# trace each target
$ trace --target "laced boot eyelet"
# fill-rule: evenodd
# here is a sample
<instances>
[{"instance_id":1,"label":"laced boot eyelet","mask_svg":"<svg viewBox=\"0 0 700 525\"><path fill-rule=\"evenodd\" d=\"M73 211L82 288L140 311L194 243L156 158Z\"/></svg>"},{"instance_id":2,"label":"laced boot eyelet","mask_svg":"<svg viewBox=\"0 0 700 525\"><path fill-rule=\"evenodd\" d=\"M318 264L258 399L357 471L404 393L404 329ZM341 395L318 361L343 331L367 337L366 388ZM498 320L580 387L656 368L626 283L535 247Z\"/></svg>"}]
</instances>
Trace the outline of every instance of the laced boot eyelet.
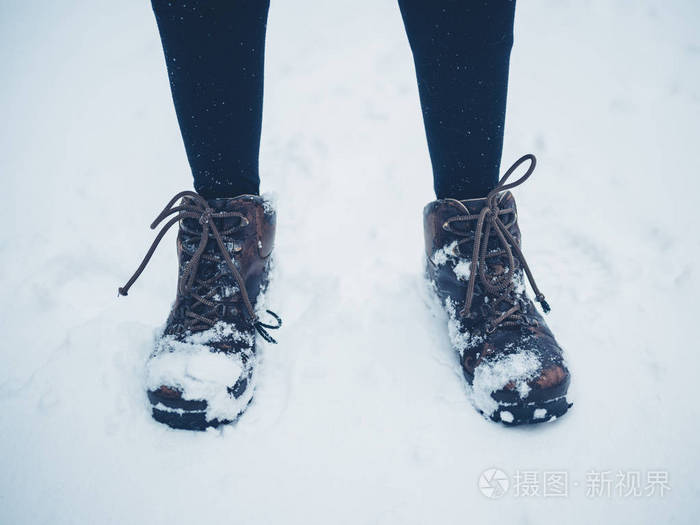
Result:
<instances>
[{"instance_id":1,"label":"laced boot eyelet","mask_svg":"<svg viewBox=\"0 0 700 525\"><path fill-rule=\"evenodd\" d=\"M493 317L491 309L489 308L487 304L482 304L481 308L479 310L482 318L488 319Z\"/></svg>"},{"instance_id":2,"label":"laced boot eyelet","mask_svg":"<svg viewBox=\"0 0 700 525\"><path fill-rule=\"evenodd\" d=\"M200 216L199 219L199 223L202 225L209 223L212 217L213 210L211 208L207 208Z\"/></svg>"},{"instance_id":3,"label":"laced boot eyelet","mask_svg":"<svg viewBox=\"0 0 700 525\"><path fill-rule=\"evenodd\" d=\"M215 310L217 314L220 318L224 318L226 314L226 305L224 304L217 304L215 308Z\"/></svg>"}]
</instances>

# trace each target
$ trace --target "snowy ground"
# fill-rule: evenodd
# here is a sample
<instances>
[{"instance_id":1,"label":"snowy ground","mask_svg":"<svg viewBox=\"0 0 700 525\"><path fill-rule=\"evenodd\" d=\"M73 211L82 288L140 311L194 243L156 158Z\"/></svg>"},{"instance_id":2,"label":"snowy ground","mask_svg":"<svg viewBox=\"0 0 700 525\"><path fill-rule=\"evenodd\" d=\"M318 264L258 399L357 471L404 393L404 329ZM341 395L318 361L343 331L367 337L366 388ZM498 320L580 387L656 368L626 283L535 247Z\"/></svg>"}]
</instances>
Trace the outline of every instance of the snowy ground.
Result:
<instances>
[{"instance_id":1,"label":"snowy ground","mask_svg":"<svg viewBox=\"0 0 700 525\"><path fill-rule=\"evenodd\" d=\"M506 521L515 523L693 523L700 508L697 381L700 358L696 336L699 283L697 219L700 43L697 32L700 10L695 2L526 0L518 8L504 165L530 150L540 157L538 172L518 192L527 258L553 307L548 321L569 353L576 406L563 420L536 428L508 429L482 420L471 408L444 330L445 319L431 308L421 281L421 207L433 197L411 60L396 4L390 0L274 1L270 15L262 163L265 188L279 200L278 269L269 305L285 317L279 345L263 347L264 361L255 403L236 426L203 434L173 431L152 421L143 389L143 367L155 329L163 321L174 293L176 267L172 235L127 299L116 299L116 288L130 275L153 237L147 226L172 194L190 184L152 14L147 0L72 2L4 0L0 4L1 113L0 162L6 204L1 209L0 382L0 523L338 523L455 524ZM671 490L664 495L624 496L614 488L617 471L629 474L667 473ZM541 492L546 471L568 472L568 496L525 495L515 479L536 471ZM479 475L491 466L505 471L511 488L500 500L487 499L478 488ZM612 479L610 494L587 494L597 477Z\"/></svg>"}]
</instances>

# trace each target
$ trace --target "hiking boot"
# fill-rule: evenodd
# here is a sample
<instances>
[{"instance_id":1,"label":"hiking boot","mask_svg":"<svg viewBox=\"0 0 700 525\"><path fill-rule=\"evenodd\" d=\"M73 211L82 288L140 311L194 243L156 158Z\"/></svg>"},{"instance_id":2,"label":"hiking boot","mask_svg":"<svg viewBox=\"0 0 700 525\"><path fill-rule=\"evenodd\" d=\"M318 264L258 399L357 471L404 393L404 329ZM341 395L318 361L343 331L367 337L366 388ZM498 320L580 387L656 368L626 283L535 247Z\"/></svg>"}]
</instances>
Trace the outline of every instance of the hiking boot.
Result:
<instances>
[{"instance_id":1,"label":"hiking boot","mask_svg":"<svg viewBox=\"0 0 700 525\"><path fill-rule=\"evenodd\" d=\"M498 184L485 198L465 200L441 199L428 204L424 210L424 220L427 264L426 273L449 317L448 326L451 343L459 353L463 372L470 387L473 403L477 410L490 419L512 425L550 421L564 414L572 406L566 399L570 376L559 345L525 290L526 277L545 313L550 308L537 286L521 251L521 237L514 198L508 190L523 183L532 173L536 163L534 155L525 155L507 171ZM511 174L525 161L531 161L527 172L514 183L505 184Z\"/></svg>"},{"instance_id":2,"label":"hiking boot","mask_svg":"<svg viewBox=\"0 0 700 525\"><path fill-rule=\"evenodd\" d=\"M179 263L177 293L170 315L147 364L147 392L155 419L174 428L201 430L235 421L247 407L253 397L256 363L256 333L269 342L275 342L266 329L278 329L282 322L274 312L266 311L276 322L272 325L262 323L258 317L258 302L267 285L275 232L275 213L270 204L259 196L245 195L234 198L205 199L196 193L186 191L175 195L151 226L152 230L167 220L136 272L119 293L124 296L144 269L166 231L179 221L177 244Z\"/></svg>"}]
</instances>

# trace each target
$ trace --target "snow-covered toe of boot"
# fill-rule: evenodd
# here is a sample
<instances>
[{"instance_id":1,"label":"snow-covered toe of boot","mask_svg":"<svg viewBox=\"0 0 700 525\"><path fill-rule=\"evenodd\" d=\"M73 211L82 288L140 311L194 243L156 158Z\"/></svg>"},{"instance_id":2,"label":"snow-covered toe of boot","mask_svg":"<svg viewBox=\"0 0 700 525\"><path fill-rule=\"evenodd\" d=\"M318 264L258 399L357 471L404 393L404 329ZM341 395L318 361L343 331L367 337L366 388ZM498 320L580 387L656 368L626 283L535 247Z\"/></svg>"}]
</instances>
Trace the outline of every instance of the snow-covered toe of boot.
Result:
<instances>
[{"instance_id":1,"label":"snow-covered toe of boot","mask_svg":"<svg viewBox=\"0 0 700 525\"><path fill-rule=\"evenodd\" d=\"M463 372L471 390L473 404L485 417L511 425L550 421L563 415L571 406L567 399L570 376L562 351L525 289L526 278L545 312L550 308L536 285L520 248L521 238L513 195L508 190L524 182L534 170L535 158L528 154L517 161L505 174L495 189L484 198L467 200L441 199L427 205L424 211L427 275L449 316L448 327L451 342L459 353ZM507 180L518 167L526 161L530 162L527 172L515 182L508 184Z\"/></svg>"},{"instance_id":2,"label":"snow-covered toe of boot","mask_svg":"<svg viewBox=\"0 0 700 525\"><path fill-rule=\"evenodd\" d=\"M256 366L256 334L274 343L266 329L279 328L280 318L270 311L262 313L273 320L274 324L265 324L258 318L260 298L267 286L275 231L275 214L270 204L260 197L251 195L207 200L192 191L176 194L152 225L152 229L167 220L134 276L119 291L124 296L143 270L164 233L175 223L180 223L177 243L179 263L177 293L170 315L147 364L146 385L153 416L156 420L175 428L202 430L235 421L247 407L253 396Z\"/></svg>"}]
</instances>

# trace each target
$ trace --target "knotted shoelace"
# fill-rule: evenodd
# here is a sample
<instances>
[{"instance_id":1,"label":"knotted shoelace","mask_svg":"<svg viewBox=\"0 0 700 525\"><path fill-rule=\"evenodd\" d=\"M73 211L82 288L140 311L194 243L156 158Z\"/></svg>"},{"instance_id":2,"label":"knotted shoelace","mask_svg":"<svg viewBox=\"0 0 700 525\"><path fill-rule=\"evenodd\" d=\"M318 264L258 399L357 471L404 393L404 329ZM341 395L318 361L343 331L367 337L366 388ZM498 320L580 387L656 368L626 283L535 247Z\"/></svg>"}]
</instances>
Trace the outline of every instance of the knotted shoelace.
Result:
<instances>
[{"instance_id":1,"label":"knotted shoelace","mask_svg":"<svg viewBox=\"0 0 700 525\"><path fill-rule=\"evenodd\" d=\"M225 242L229 240L227 236L249 224L249 220L244 214L233 211L214 211L202 196L192 191L184 191L175 195L151 224L150 228L155 229L168 217L174 215L161 228L136 271L123 287L118 288L119 295L126 296L130 288L139 277L146 267L163 237L173 225L184 219L197 219L202 228L201 232L193 234L199 236L199 242L195 251L178 278L178 293L183 296L189 296L197 303L209 308L202 314L189 310L184 314L192 320L188 325L189 330L196 330L209 328L218 322L221 316L220 308L227 305L214 299L215 290L210 286L223 275L219 270L207 280L196 277L201 260L218 261L216 257L206 254L205 251L211 235L216 240L218 251L226 263L226 268L234 278L246 312L257 332L268 342L276 343L275 339L265 329L279 329L282 321L279 316L270 310L266 312L273 317L277 324L267 324L260 321L251 302L246 289L244 280L226 248ZM219 231L214 219L225 219L235 217L241 218L239 224L234 227ZM175 203L184 197L191 198L176 206Z\"/></svg>"},{"instance_id":2,"label":"knotted shoelace","mask_svg":"<svg viewBox=\"0 0 700 525\"><path fill-rule=\"evenodd\" d=\"M500 209L498 200L502 193L520 185L528 179L535 169L536 159L534 155L528 154L520 158L507 170L494 189L488 193L485 204L478 214L471 214L453 217L446 220L442 227L447 231L460 236L469 237L458 241L456 250L460 255L459 246L472 241L471 232L453 228L452 223L476 221L476 225L473 231L473 245L470 266L470 272L464 307L460 313L461 317L470 318L477 276L485 293L494 298L490 305L493 319L487 324L487 332L493 332L498 325L518 325L523 319L523 308L522 301L515 299L513 292L516 284L514 280L516 259L521 265L534 292L536 300L540 303L545 313L550 311L550 307L537 285L518 243L508 229L513 223L505 224L500 216L514 213L513 209ZM506 256L508 261L508 266L504 272L498 274L489 271L487 259ZM531 162L525 173L516 181L506 184L507 179L526 161ZM489 240L494 233L501 247L497 250L488 250ZM495 310L499 303L506 303L511 307L500 313Z\"/></svg>"}]
</instances>

